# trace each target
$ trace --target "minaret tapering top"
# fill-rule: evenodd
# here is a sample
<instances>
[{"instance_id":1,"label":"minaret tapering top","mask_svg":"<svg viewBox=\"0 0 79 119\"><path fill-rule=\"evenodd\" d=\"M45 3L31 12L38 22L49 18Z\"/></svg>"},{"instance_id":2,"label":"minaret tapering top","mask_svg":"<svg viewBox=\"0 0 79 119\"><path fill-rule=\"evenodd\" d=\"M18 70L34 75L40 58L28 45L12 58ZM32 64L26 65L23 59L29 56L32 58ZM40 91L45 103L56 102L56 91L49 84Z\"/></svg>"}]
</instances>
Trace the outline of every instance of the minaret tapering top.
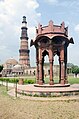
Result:
<instances>
[{"instance_id":1,"label":"minaret tapering top","mask_svg":"<svg viewBox=\"0 0 79 119\"><path fill-rule=\"evenodd\" d=\"M21 30L22 30L21 33L21 38L20 36L21 39L26 38L27 41L28 39L27 30L27 26L26 17L24 15L23 18Z\"/></svg>"},{"instance_id":2,"label":"minaret tapering top","mask_svg":"<svg viewBox=\"0 0 79 119\"><path fill-rule=\"evenodd\" d=\"M24 16L23 15L22 27L27 27L26 17Z\"/></svg>"},{"instance_id":3,"label":"minaret tapering top","mask_svg":"<svg viewBox=\"0 0 79 119\"><path fill-rule=\"evenodd\" d=\"M26 21L26 17L24 16L23 15L23 19L22 23L28 23Z\"/></svg>"}]
</instances>

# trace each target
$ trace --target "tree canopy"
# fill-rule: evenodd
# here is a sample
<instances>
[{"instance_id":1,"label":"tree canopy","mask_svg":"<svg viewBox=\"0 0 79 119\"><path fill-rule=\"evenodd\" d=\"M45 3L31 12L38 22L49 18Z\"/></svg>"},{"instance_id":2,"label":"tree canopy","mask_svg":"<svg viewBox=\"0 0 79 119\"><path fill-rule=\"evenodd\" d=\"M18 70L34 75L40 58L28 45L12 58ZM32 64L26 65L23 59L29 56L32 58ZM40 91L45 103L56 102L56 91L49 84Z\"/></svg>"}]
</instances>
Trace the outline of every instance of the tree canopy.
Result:
<instances>
[{"instance_id":1,"label":"tree canopy","mask_svg":"<svg viewBox=\"0 0 79 119\"><path fill-rule=\"evenodd\" d=\"M3 65L0 65L0 73L3 69Z\"/></svg>"},{"instance_id":2,"label":"tree canopy","mask_svg":"<svg viewBox=\"0 0 79 119\"><path fill-rule=\"evenodd\" d=\"M73 72L76 76L79 72L79 67L75 65L73 66L72 67L72 74Z\"/></svg>"}]
</instances>

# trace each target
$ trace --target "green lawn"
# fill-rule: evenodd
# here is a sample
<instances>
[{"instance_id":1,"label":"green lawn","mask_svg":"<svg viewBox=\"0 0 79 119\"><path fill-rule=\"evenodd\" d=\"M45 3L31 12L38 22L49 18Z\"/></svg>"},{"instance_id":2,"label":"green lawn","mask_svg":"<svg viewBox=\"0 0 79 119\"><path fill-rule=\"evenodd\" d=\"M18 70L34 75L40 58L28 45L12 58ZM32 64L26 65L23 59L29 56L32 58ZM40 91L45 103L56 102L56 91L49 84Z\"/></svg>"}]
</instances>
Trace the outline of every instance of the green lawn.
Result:
<instances>
[{"instance_id":1,"label":"green lawn","mask_svg":"<svg viewBox=\"0 0 79 119\"><path fill-rule=\"evenodd\" d=\"M79 78L70 77L69 75L68 80L68 82L71 84L79 84ZM54 83L58 83L59 82L59 78L58 77L54 77ZM49 83L49 78L45 77L47 78L44 79L45 83Z\"/></svg>"},{"instance_id":2,"label":"green lawn","mask_svg":"<svg viewBox=\"0 0 79 119\"><path fill-rule=\"evenodd\" d=\"M25 81L25 83L31 82L35 83L36 81L36 77L34 76L25 76L27 77L23 77ZM79 84L79 78L75 78L70 76L68 76L68 82L71 84ZM59 82L59 78L58 77L54 77L54 83L58 83ZM47 76L48 77L44 77L44 79L45 83L49 83L49 77ZM14 78L9 78L11 83L12 82L14 81ZM15 79L19 79L19 77L15 77ZM4 80L5 82L5 77Z\"/></svg>"},{"instance_id":3,"label":"green lawn","mask_svg":"<svg viewBox=\"0 0 79 119\"><path fill-rule=\"evenodd\" d=\"M79 84L79 78L69 77L68 78L68 82L71 84Z\"/></svg>"}]
</instances>

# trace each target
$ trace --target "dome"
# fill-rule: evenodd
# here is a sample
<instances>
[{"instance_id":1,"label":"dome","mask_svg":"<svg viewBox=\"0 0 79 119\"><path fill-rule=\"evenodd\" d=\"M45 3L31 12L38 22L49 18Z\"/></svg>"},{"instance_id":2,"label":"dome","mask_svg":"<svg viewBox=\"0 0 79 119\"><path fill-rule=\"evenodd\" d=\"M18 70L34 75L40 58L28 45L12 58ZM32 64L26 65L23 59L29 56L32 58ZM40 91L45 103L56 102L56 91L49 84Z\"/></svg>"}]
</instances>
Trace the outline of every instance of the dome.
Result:
<instances>
[{"instance_id":1,"label":"dome","mask_svg":"<svg viewBox=\"0 0 79 119\"><path fill-rule=\"evenodd\" d=\"M13 67L12 71L13 73L16 72L23 72L22 66L19 64L17 64Z\"/></svg>"},{"instance_id":2,"label":"dome","mask_svg":"<svg viewBox=\"0 0 79 119\"><path fill-rule=\"evenodd\" d=\"M13 68L14 69L21 69L22 68L20 64L16 64Z\"/></svg>"},{"instance_id":3,"label":"dome","mask_svg":"<svg viewBox=\"0 0 79 119\"><path fill-rule=\"evenodd\" d=\"M18 61L12 58L9 59L4 63L9 64L15 65L19 62Z\"/></svg>"}]
</instances>

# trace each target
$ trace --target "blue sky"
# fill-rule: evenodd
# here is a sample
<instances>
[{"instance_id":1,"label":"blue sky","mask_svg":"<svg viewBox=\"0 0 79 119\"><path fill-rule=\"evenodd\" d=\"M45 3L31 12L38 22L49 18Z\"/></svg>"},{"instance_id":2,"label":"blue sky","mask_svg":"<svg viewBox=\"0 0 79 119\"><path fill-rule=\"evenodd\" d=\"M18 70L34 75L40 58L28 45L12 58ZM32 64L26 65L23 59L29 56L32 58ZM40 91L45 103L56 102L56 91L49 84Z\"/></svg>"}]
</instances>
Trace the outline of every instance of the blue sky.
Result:
<instances>
[{"instance_id":1,"label":"blue sky","mask_svg":"<svg viewBox=\"0 0 79 119\"><path fill-rule=\"evenodd\" d=\"M68 62L79 65L79 0L0 0L0 63L3 63L8 59L12 57L18 60L19 58L19 53L20 39L21 29L22 16L24 15L27 17L28 27L29 45L30 44L30 40L35 38L35 28L38 24L39 22L43 25L48 25L49 20L53 20L54 24L60 25L63 21L65 22L65 26L68 26L69 33L69 37L73 37L75 43L74 45L70 44L68 50ZM30 58L31 66L35 66L35 48L29 46L30 50Z\"/></svg>"}]
</instances>

